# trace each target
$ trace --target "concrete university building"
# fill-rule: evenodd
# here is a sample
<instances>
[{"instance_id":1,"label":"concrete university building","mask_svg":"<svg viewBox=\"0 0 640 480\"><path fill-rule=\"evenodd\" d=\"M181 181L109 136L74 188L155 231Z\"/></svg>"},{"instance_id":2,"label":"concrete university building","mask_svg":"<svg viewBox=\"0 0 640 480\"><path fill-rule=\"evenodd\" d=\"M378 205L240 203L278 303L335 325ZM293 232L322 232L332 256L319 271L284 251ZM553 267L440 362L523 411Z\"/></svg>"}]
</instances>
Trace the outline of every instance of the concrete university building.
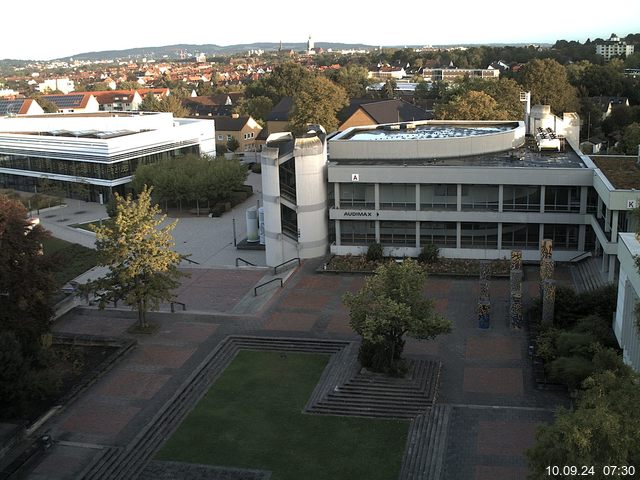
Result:
<instances>
[{"instance_id":1,"label":"concrete university building","mask_svg":"<svg viewBox=\"0 0 640 480\"><path fill-rule=\"evenodd\" d=\"M287 132L269 136L262 154L264 221L267 264L274 266L295 257L306 258L323 256L329 253L340 255L365 253L370 243L381 242L388 257L417 256L423 246L434 243L445 257L484 259L508 258L512 249L522 250L524 261L538 261L541 240L553 239L555 261L570 261L591 254L599 258L600 270L613 283L618 271L618 232L630 232L635 228L632 213L640 195L634 188L616 186L604 173L610 165L608 159L593 160L578 150L579 119L574 113L555 118L545 106L534 106L526 121L429 121L353 127L328 137L320 126L311 127L308 133L297 139ZM635 339L636 346L624 358L640 370L640 354L636 334L625 337ZM620 279L628 286L637 279L636 302L640 279L637 274ZM622 341L622 318L616 332Z\"/></svg>"},{"instance_id":2,"label":"concrete university building","mask_svg":"<svg viewBox=\"0 0 640 480\"><path fill-rule=\"evenodd\" d=\"M130 182L137 166L171 158L178 158L189 153L215 155L215 131L213 122L203 120L174 118L171 113L130 112L129 113L54 114L0 117L0 188L11 188L20 190L35 191L44 186L65 192L70 196L78 195L76 187L83 186L81 197L93 201L106 201L113 192L124 193L124 185Z\"/></svg>"}]
</instances>

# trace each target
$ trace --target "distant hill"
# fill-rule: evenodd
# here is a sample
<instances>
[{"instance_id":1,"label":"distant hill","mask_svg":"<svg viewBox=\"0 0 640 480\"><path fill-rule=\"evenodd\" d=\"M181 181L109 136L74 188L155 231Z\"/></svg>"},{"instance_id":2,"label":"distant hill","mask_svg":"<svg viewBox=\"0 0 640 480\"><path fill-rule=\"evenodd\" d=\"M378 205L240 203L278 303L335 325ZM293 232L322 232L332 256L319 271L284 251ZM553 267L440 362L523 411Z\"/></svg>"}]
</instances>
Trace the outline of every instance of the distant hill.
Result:
<instances>
[{"instance_id":1,"label":"distant hill","mask_svg":"<svg viewBox=\"0 0 640 480\"><path fill-rule=\"evenodd\" d=\"M182 44L154 47L148 47L81 53L57 60L65 60L72 58L76 60L99 60L135 58L140 58L144 57L157 59L164 58L177 58L182 52L193 55L200 53L210 56L235 54L253 50L275 51L280 48L280 43L262 42L261 43L241 44L223 46L212 44L199 45L195 44ZM315 42L316 48L339 50L347 49L366 50L377 48L370 45L321 42ZM307 43L282 43L282 49L287 51L291 50L300 51L307 49Z\"/></svg>"}]
</instances>

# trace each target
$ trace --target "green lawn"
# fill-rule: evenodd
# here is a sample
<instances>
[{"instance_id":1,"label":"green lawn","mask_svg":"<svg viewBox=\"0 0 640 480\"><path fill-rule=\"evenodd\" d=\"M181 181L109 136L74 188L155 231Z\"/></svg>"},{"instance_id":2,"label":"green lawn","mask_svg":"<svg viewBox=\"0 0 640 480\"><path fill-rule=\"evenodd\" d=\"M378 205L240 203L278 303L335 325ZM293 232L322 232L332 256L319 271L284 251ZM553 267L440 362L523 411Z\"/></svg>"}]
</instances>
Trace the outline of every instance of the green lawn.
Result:
<instances>
[{"instance_id":1,"label":"green lawn","mask_svg":"<svg viewBox=\"0 0 640 480\"><path fill-rule=\"evenodd\" d=\"M54 237L50 237L43 242L43 250L45 255L53 257L56 263L55 272L55 277L57 285L61 287L69 281L88 270L96 265L96 251L78 244L68 242Z\"/></svg>"},{"instance_id":2,"label":"green lawn","mask_svg":"<svg viewBox=\"0 0 640 480\"><path fill-rule=\"evenodd\" d=\"M158 454L157 459L235 467L272 470L272 480L352 480L356 479L385 480L397 478L406 441L409 421L371 419L302 414L302 410L328 361L326 355L296 354L288 353L284 359L279 352L261 352L241 351Z\"/></svg>"}]
</instances>

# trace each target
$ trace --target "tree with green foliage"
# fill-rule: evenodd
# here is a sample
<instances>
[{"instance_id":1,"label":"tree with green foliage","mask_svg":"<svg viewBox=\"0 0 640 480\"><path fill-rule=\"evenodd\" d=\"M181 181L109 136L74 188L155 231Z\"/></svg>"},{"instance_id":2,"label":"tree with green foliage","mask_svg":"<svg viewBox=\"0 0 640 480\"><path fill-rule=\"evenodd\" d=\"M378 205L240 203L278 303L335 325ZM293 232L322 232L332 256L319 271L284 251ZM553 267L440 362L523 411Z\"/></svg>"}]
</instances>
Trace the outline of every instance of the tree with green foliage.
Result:
<instances>
[{"instance_id":1,"label":"tree with green foliage","mask_svg":"<svg viewBox=\"0 0 640 480\"><path fill-rule=\"evenodd\" d=\"M617 465L635 466L636 474L628 476L635 478L640 460L640 408L640 378L626 365L614 351L610 351L601 357L600 372L584 381L584 391L580 393L576 407L572 412L560 407L553 424L540 427L536 435L536 443L527 453L530 471L529 480L550 479L547 469L548 465L584 465L593 466L595 471L591 478L604 480L612 477L603 473L604 466Z\"/></svg>"},{"instance_id":2,"label":"tree with green foliage","mask_svg":"<svg viewBox=\"0 0 640 480\"><path fill-rule=\"evenodd\" d=\"M623 131L623 146L624 152L628 155L636 155L639 153L640 143L640 123L635 122L625 127Z\"/></svg>"},{"instance_id":3,"label":"tree with green foliage","mask_svg":"<svg viewBox=\"0 0 640 480\"><path fill-rule=\"evenodd\" d=\"M383 98L392 99L396 98L397 94L396 92L397 86L397 82L395 78L388 78L385 82L381 94Z\"/></svg>"},{"instance_id":4,"label":"tree with green foliage","mask_svg":"<svg viewBox=\"0 0 640 480\"><path fill-rule=\"evenodd\" d=\"M271 73L248 85L245 91L247 98L261 97L267 97L272 101L275 106L283 97L288 96L292 97L303 88L306 83L315 75L304 67L298 64L291 62L287 62L274 68Z\"/></svg>"},{"instance_id":5,"label":"tree with green foliage","mask_svg":"<svg viewBox=\"0 0 640 480\"><path fill-rule=\"evenodd\" d=\"M528 62L523 68L520 77L520 83L524 89L531 92L531 98L532 104L537 104L550 105L553 112L560 114L567 112L576 112L579 106L576 89L569 82L565 67L556 61L551 59L535 59Z\"/></svg>"},{"instance_id":6,"label":"tree with green foliage","mask_svg":"<svg viewBox=\"0 0 640 480\"><path fill-rule=\"evenodd\" d=\"M264 124L266 118L274 105L272 100L264 95L251 98L242 98L238 107L238 113L242 115L249 115L258 122Z\"/></svg>"},{"instance_id":7,"label":"tree with green foliage","mask_svg":"<svg viewBox=\"0 0 640 480\"><path fill-rule=\"evenodd\" d=\"M370 85L371 81L369 78L367 68L354 64L335 70L331 70L327 77L335 83L340 86L345 90L348 99L361 98L366 95L366 87Z\"/></svg>"},{"instance_id":8,"label":"tree with green foliage","mask_svg":"<svg viewBox=\"0 0 640 480\"><path fill-rule=\"evenodd\" d=\"M506 112L500 109L496 101L489 95L485 93L471 90L453 98L447 103L438 104L435 111L436 119L459 120L507 120L508 116Z\"/></svg>"},{"instance_id":9,"label":"tree with green foliage","mask_svg":"<svg viewBox=\"0 0 640 480\"><path fill-rule=\"evenodd\" d=\"M182 257L171 249L176 245L171 234L177 222L161 226L167 216L159 216L160 210L158 206L151 204L151 189L144 188L136 201L130 195L123 197L116 194L116 214L101 226L94 228L96 235L96 244L99 265L109 267L109 272L103 277L88 282L84 288L84 292L92 292L97 296L100 308L104 308L107 303L121 301L138 311L139 328L148 328L146 316L147 311L158 308L161 302L171 302L176 298L173 292L180 284L179 280L184 274L177 269Z\"/></svg>"},{"instance_id":10,"label":"tree with green foliage","mask_svg":"<svg viewBox=\"0 0 640 480\"><path fill-rule=\"evenodd\" d=\"M401 263L391 262L382 265L376 269L375 275L367 278L363 287L356 293L345 293L343 300L350 312L350 324L354 331L363 337L358 358L364 367L394 375L401 375L407 370L402 355L406 335L418 339L431 339L451 331L452 324L436 312L433 300L424 298L423 290L427 272L416 262L408 258Z\"/></svg>"},{"instance_id":11,"label":"tree with green foliage","mask_svg":"<svg viewBox=\"0 0 640 480\"><path fill-rule=\"evenodd\" d=\"M54 266L49 258L42 254L42 243L50 234L39 225L34 225L27 221L27 210L19 201L11 199L5 195L0 196L0 329L14 332L26 355L38 350L41 335L49 331L49 322L53 313L51 305L51 298L55 290L55 284L52 272Z\"/></svg>"},{"instance_id":12,"label":"tree with green foliage","mask_svg":"<svg viewBox=\"0 0 640 480\"><path fill-rule=\"evenodd\" d=\"M312 76L294 96L293 110L289 120L289 126L295 134L305 133L308 124L321 124L327 132L334 132L338 127L337 112L348 105L348 100L344 89L322 76Z\"/></svg>"},{"instance_id":13,"label":"tree with green foliage","mask_svg":"<svg viewBox=\"0 0 640 480\"><path fill-rule=\"evenodd\" d=\"M159 111L159 101L153 92L149 92L144 98L142 102L140 103L139 108L140 111Z\"/></svg>"},{"instance_id":14,"label":"tree with green foliage","mask_svg":"<svg viewBox=\"0 0 640 480\"><path fill-rule=\"evenodd\" d=\"M187 155L182 158L164 161L154 164L142 165L137 168L131 185L135 192L142 192L146 186L152 186L155 200L165 204L165 211L169 202L182 206L182 201L195 201L198 211L202 202L206 202L207 206L217 201L229 198L233 190L239 188L247 178L248 172L245 166L236 159L225 159L221 157L212 160L194 155Z\"/></svg>"},{"instance_id":15,"label":"tree with green foliage","mask_svg":"<svg viewBox=\"0 0 640 480\"><path fill-rule=\"evenodd\" d=\"M35 94L31 95L31 98L35 100L40 106L43 109L44 113L58 113L58 106L50 100L44 97L39 93Z\"/></svg>"},{"instance_id":16,"label":"tree with green foliage","mask_svg":"<svg viewBox=\"0 0 640 480\"><path fill-rule=\"evenodd\" d=\"M52 315L52 296L56 289L53 273L54 264L49 257L42 255L42 242L49 234L40 226L27 222L27 212L21 202L0 194L0 366L0 419L24 414L33 403L54 392L57 387L55 377L49 368L48 352L42 345L42 336L48 332Z\"/></svg>"},{"instance_id":17,"label":"tree with green foliage","mask_svg":"<svg viewBox=\"0 0 640 480\"><path fill-rule=\"evenodd\" d=\"M227 146L228 151L235 153L238 148L240 147L240 143L239 142L235 137L231 137L227 142L226 146Z\"/></svg>"}]
</instances>

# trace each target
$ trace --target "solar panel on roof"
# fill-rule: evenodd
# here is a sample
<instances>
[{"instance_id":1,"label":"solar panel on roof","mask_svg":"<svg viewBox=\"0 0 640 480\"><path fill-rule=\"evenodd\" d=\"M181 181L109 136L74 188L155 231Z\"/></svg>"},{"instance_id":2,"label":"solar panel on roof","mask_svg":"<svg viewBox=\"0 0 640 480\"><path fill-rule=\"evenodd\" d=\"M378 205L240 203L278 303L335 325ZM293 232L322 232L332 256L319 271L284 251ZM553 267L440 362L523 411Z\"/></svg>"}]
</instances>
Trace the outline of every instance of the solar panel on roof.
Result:
<instances>
[{"instance_id":1,"label":"solar panel on roof","mask_svg":"<svg viewBox=\"0 0 640 480\"><path fill-rule=\"evenodd\" d=\"M72 95L56 96L45 97L53 103L60 108L76 108L80 106L85 95L78 95L70 94Z\"/></svg>"},{"instance_id":2,"label":"solar panel on roof","mask_svg":"<svg viewBox=\"0 0 640 480\"><path fill-rule=\"evenodd\" d=\"M17 114L23 106L25 99L19 99L17 100L0 100L0 115L4 115L2 116Z\"/></svg>"}]
</instances>

